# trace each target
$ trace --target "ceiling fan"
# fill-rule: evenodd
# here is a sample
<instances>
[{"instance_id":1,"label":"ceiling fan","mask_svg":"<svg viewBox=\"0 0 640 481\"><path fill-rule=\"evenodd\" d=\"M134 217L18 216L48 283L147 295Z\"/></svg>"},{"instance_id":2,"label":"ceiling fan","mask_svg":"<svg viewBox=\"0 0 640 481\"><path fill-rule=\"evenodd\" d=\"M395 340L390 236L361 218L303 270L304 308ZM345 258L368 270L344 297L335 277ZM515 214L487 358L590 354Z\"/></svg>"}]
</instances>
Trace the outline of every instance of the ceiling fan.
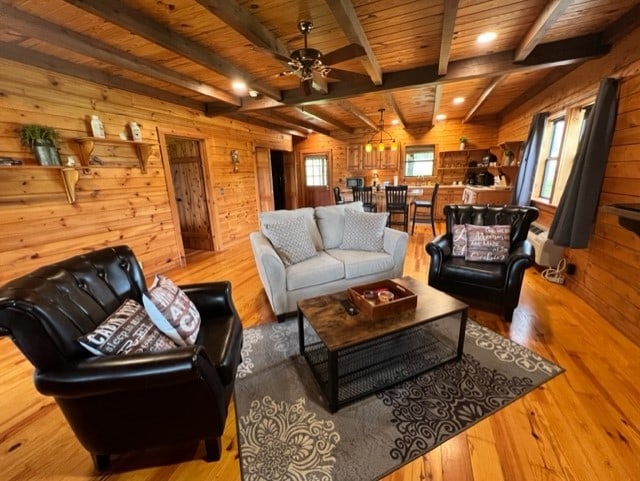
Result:
<instances>
[{"instance_id":1,"label":"ceiling fan","mask_svg":"<svg viewBox=\"0 0 640 481\"><path fill-rule=\"evenodd\" d=\"M331 78L338 80L357 79L361 80L367 78L365 75L338 69L330 65L366 55L363 47L357 44L351 44L323 55L319 50L308 46L308 36L313 27L313 23L307 20L303 20L298 23L298 28L304 39L304 47L291 52L289 57L281 57L292 69L279 74L284 75L296 74L300 79L301 86L306 96L310 95L314 84L314 77Z\"/></svg>"}]
</instances>

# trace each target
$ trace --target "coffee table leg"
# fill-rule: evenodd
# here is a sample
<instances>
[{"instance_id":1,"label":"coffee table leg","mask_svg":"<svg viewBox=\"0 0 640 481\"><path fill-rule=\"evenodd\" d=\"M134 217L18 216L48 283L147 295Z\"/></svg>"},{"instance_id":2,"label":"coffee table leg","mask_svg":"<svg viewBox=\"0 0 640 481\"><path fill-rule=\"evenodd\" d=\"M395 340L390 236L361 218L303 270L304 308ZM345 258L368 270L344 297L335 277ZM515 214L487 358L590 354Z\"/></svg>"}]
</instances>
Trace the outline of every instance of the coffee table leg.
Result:
<instances>
[{"instance_id":1,"label":"coffee table leg","mask_svg":"<svg viewBox=\"0 0 640 481\"><path fill-rule=\"evenodd\" d=\"M464 309L461 313L459 336L457 348L457 353L456 360L460 360L462 356L463 352L465 336L468 309Z\"/></svg>"},{"instance_id":2,"label":"coffee table leg","mask_svg":"<svg viewBox=\"0 0 640 481\"><path fill-rule=\"evenodd\" d=\"M334 351L328 351L328 375L327 384L329 407L330 413L335 413L338 409L338 354Z\"/></svg>"},{"instance_id":3,"label":"coffee table leg","mask_svg":"<svg viewBox=\"0 0 640 481\"><path fill-rule=\"evenodd\" d=\"M300 354L303 355L305 354L304 335L304 322L303 324L304 319L302 311L298 308L298 326L299 342L299 346Z\"/></svg>"}]
</instances>

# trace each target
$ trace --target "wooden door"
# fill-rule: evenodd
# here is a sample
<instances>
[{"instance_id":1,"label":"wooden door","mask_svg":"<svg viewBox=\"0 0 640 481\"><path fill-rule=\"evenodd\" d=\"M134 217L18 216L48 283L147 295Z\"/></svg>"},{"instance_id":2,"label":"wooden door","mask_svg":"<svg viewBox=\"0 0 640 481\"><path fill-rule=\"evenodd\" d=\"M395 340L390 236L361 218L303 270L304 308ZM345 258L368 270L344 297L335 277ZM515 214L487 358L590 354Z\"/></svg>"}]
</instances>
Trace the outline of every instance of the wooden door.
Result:
<instances>
[{"instance_id":1,"label":"wooden door","mask_svg":"<svg viewBox=\"0 0 640 481\"><path fill-rule=\"evenodd\" d=\"M213 250L214 246L208 206L205 182L202 167L202 161L199 141L190 139L167 138L167 149L180 225L182 239L185 248L201 250Z\"/></svg>"},{"instance_id":2,"label":"wooden door","mask_svg":"<svg viewBox=\"0 0 640 481\"><path fill-rule=\"evenodd\" d=\"M261 147L256 147L255 152L256 171L258 204L259 212L271 211L274 210L273 184L269 149Z\"/></svg>"},{"instance_id":3,"label":"wooden door","mask_svg":"<svg viewBox=\"0 0 640 481\"><path fill-rule=\"evenodd\" d=\"M333 195L329 186L331 157L329 152L301 152L301 160L303 176L303 184L305 203L305 207L312 207L329 205L333 205Z\"/></svg>"}]
</instances>

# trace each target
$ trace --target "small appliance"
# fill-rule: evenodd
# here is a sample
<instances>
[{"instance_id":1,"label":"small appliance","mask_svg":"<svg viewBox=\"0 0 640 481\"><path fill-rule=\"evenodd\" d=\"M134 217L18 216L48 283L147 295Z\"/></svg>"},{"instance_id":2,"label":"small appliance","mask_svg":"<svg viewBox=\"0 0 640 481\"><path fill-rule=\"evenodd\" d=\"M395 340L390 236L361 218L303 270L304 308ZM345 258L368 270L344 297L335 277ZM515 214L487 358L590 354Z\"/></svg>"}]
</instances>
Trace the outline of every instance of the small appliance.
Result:
<instances>
[{"instance_id":1,"label":"small appliance","mask_svg":"<svg viewBox=\"0 0 640 481\"><path fill-rule=\"evenodd\" d=\"M350 189L350 188L357 187L364 187L365 185L364 177L349 177L347 178L346 179L346 187Z\"/></svg>"}]
</instances>

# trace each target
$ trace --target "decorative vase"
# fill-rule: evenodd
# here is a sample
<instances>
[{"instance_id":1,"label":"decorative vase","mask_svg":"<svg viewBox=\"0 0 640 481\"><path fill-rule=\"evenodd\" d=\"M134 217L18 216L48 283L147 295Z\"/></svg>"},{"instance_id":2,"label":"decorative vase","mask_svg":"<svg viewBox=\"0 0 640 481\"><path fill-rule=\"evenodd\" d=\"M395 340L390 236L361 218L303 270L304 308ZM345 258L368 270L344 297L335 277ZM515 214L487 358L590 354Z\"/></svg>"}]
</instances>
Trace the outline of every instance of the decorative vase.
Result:
<instances>
[{"instance_id":1,"label":"decorative vase","mask_svg":"<svg viewBox=\"0 0 640 481\"><path fill-rule=\"evenodd\" d=\"M61 162L59 156L59 154L55 146L44 144L35 144L33 148L36 159L40 165L47 166L60 166Z\"/></svg>"}]
</instances>

